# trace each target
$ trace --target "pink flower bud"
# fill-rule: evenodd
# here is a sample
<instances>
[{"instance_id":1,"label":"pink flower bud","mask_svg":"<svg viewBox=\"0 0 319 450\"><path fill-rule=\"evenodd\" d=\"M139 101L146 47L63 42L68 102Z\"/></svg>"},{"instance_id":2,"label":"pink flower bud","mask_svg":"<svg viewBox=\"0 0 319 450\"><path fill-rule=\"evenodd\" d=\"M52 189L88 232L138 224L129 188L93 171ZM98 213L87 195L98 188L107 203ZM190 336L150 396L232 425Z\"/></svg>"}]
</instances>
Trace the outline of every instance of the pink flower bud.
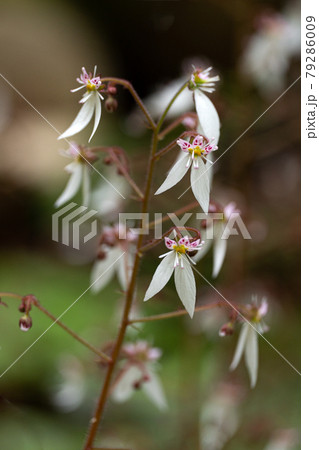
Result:
<instances>
[{"instance_id":1,"label":"pink flower bud","mask_svg":"<svg viewBox=\"0 0 319 450\"><path fill-rule=\"evenodd\" d=\"M31 328L32 324L32 320L30 316L26 314L27 315L22 316L19 321L19 326L22 331L27 331Z\"/></svg>"},{"instance_id":2,"label":"pink flower bud","mask_svg":"<svg viewBox=\"0 0 319 450\"><path fill-rule=\"evenodd\" d=\"M110 96L108 96L105 102L105 108L108 112L112 113L116 111L118 107L118 102L114 97Z\"/></svg>"},{"instance_id":3,"label":"pink flower bud","mask_svg":"<svg viewBox=\"0 0 319 450\"><path fill-rule=\"evenodd\" d=\"M222 326L219 331L219 336L223 337L226 336L232 335L234 331L233 323L231 322L229 322L223 325Z\"/></svg>"}]
</instances>

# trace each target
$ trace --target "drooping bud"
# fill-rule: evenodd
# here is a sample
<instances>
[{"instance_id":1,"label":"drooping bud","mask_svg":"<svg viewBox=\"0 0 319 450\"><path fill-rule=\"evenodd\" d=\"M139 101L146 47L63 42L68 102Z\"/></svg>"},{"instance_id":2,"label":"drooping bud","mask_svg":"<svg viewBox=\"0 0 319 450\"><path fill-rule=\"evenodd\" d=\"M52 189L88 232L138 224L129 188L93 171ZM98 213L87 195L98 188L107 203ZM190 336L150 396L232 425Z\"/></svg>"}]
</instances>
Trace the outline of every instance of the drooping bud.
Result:
<instances>
[{"instance_id":1,"label":"drooping bud","mask_svg":"<svg viewBox=\"0 0 319 450\"><path fill-rule=\"evenodd\" d=\"M234 326L233 322L229 322L223 325L222 326L219 331L219 336L223 337L226 336L232 335L234 331Z\"/></svg>"},{"instance_id":2,"label":"drooping bud","mask_svg":"<svg viewBox=\"0 0 319 450\"><path fill-rule=\"evenodd\" d=\"M116 111L118 107L118 101L112 96L108 96L106 100L105 99L105 104L104 104L106 111L112 113Z\"/></svg>"},{"instance_id":3,"label":"drooping bud","mask_svg":"<svg viewBox=\"0 0 319 450\"><path fill-rule=\"evenodd\" d=\"M111 83L109 83L107 87L107 91L106 92L110 95L116 95L117 93L117 89L115 85Z\"/></svg>"},{"instance_id":4,"label":"drooping bud","mask_svg":"<svg viewBox=\"0 0 319 450\"><path fill-rule=\"evenodd\" d=\"M32 320L30 316L26 314L20 318L19 322L19 326L21 330L26 332L27 331L32 327Z\"/></svg>"}]
</instances>

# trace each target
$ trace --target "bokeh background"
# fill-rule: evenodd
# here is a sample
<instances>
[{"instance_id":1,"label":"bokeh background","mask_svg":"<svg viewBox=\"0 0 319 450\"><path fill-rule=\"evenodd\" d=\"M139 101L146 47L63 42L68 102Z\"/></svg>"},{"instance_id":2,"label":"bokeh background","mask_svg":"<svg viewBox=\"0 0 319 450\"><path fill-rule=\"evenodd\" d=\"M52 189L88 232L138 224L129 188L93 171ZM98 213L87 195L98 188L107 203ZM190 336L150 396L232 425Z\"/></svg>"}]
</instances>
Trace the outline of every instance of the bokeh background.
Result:
<instances>
[{"instance_id":1,"label":"bokeh background","mask_svg":"<svg viewBox=\"0 0 319 450\"><path fill-rule=\"evenodd\" d=\"M207 1L127 1L91 3L71 0L60 2L15 0L2 5L0 37L2 74L8 81L0 79L1 191L1 226L0 290L22 294L33 293L48 310L58 317L89 285L89 277L97 241L77 252L51 240L51 217L55 210L53 204L66 184L65 161L57 151L65 144L56 141L57 133L39 114L61 131L65 130L78 110L77 94L70 94L82 66L91 69L96 63L102 75L123 77L131 81L141 96L145 97L188 70L192 61L212 63L221 80L212 98L223 123L219 147L223 151L301 75L298 52L276 47L280 37L261 32L264 17L280 14L280 21L294 21L293 36L298 42L299 4L279 1L232 0L227 2ZM140 450L299 449L299 375L265 342L260 339L260 372L256 389L250 390L244 363L231 375L228 370L238 336L219 338L218 329L228 318L221 312L199 314L192 323L187 317L146 325L133 338L148 339L163 350L161 375L169 403L169 411L160 413L141 392L125 405L110 403L98 440L100 446L123 446ZM223 204L233 200L241 210L252 240L244 241L239 236L232 237L222 272L214 284L230 302L248 302L252 294L267 296L270 304L267 339L299 370L300 356L299 164L300 91L298 81L219 161L214 181L213 198ZM88 422L101 386L104 369L97 364L95 356L55 325L0 379L1 448L27 450L80 449L83 444ZM88 291L62 319L66 324L99 347L114 338L123 298L115 281L97 296ZM128 152L133 175L142 185L150 136L133 127L134 105L128 94L120 91L118 111L112 115L104 113L93 144L122 145ZM0 372L4 371L52 323L38 311L32 311L33 327L25 334L19 328L18 300L3 298L8 307L0 305ZM145 315L175 310L180 307L172 283L157 299L142 305L141 301L162 249L157 248L143 261L136 306ZM193 200L190 192L178 202L173 201L174 194L158 200L157 211L171 211ZM253 36L260 36L254 60L258 62L254 77L249 72L247 54ZM208 424L212 438L207 448L200 444L204 407L210 411ZM198 280L199 303L218 299L216 292ZM170 155L158 165L155 186L159 185L175 155ZM205 276L210 277L211 263L209 257L197 266ZM85 144L88 134L84 130L77 142ZM128 212L137 209L133 202L123 206ZM269 40L270 52L262 53Z\"/></svg>"}]
</instances>

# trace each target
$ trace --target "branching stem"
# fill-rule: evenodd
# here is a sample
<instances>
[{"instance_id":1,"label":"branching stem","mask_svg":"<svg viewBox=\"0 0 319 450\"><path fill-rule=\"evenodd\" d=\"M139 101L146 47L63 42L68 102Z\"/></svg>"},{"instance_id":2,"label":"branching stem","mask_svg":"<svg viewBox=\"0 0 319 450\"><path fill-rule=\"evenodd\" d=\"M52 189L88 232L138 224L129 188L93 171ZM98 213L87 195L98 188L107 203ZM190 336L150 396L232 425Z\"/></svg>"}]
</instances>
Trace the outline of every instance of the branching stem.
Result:
<instances>
[{"instance_id":1,"label":"branching stem","mask_svg":"<svg viewBox=\"0 0 319 450\"><path fill-rule=\"evenodd\" d=\"M110 390L112 378L115 366L117 362L129 322L129 316L132 306L140 261L142 254L140 250L143 244L143 235L141 234L138 238L130 283L126 292L125 305L119 330L111 356L112 361L109 362L104 381L95 412L90 422L89 432L85 443L84 450L92 450L92 448ZM187 82L181 87L172 99L159 120L158 124L155 126L153 121L131 84L123 80L112 78L105 78L101 81L110 81L124 86L128 88L148 119L150 125L153 130L153 134L151 147L146 177L146 181L141 211L143 214L147 213L148 206L152 183L155 161L154 156L157 150L158 142L158 135L166 116L170 108L180 93L187 87Z\"/></svg>"},{"instance_id":2,"label":"branching stem","mask_svg":"<svg viewBox=\"0 0 319 450\"><path fill-rule=\"evenodd\" d=\"M98 356L104 361L108 363L112 360L110 357L88 342L71 329L58 319L41 305L38 300L34 296L34 300L32 301L32 305L41 311L55 323L63 329L75 339L85 346ZM0 298L3 297L18 298L16 299L22 300L23 296L15 293L5 292L0 292Z\"/></svg>"}]
</instances>

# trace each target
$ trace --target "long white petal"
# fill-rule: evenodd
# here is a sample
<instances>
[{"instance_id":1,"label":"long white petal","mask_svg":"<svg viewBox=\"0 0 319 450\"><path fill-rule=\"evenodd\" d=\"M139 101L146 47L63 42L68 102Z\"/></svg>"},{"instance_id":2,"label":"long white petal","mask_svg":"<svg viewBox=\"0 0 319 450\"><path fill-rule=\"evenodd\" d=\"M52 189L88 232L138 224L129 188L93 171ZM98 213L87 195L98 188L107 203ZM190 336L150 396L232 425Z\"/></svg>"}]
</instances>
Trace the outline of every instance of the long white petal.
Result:
<instances>
[{"instance_id":1,"label":"long white petal","mask_svg":"<svg viewBox=\"0 0 319 450\"><path fill-rule=\"evenodd\" d=\"M188 154L183 154L181 158L178 159L169 172L166 179L155 193L155 195L161 194L163 192L169 189L178 183L184 176L188 170L187 163L189 156Z\"/></svg>"},{"instance_id":2,"label":"long white petal","mask_svg":"<svg viewBox=\"0 0 319 450\"><path fill-rule=\"evenodd\" d=\"M65 203L75 196L79 189L81 184L82 176L82 164L80 163L74 162L68 165L68 172L71 172L69 179L66 186L64 190L60 196L55 203L55 207L58 208Z\"/></svg>"},{"instance_id":3,"label":"long white petal","mask_svg":"<svg viewBox=\"0 0 319 450\"><path fill-rule=\"evenodd\" d=\"M213 161L214 157L213 156L213 152L211 152L207 157L209 166L206 167L212 166L211 167L209 171L208 170L209 180L210 180L209 183L211 187L212 187L214 171L215 167L214 168Z\"/></svg>"},{"instance_id":4,"label":"long white petal","mask_svg":"<svg viewBox=\"0 0 319 450\"><path fill-rule=\"evenodd\" d=\"M101 101L97 92L96 92L94 96L95 98L95 112L94 125L93 130L88 142L90 142L92 138L96 131L100 121L101 115Z\"/></svg>"},{"instance_id":5,"label":"long white petal","mask_svg":"<svg viewBox=\"0 0 319 450\"><path fill-rule=\"evenodd\" d=\"M237 345L234 356L232 362L230 366L230 370L235 370L238 365L243 354L245 348L247 337L249 331L250 325L249 323L245 322L242 326L239 336Z\"/></svg>"},{"instance_id":6,"label":"long white petal","mask_svg":"<svg viewBox=\"0 0 319 450\"><path fill-rule=\"evenodd\" d=\"M218 114L215 107L209 98L202 92L198 88L194 92L195 106L199 121L200 124L205 136L209 139L215 138L214 144L217 144L219 139L220 133L220 122Z\"/></svg>"},{"instance_id":7,"label":"long white petal","mask_svg":"<svg viewBox=\"0 0 319 450\"><path fill-rule=\"evenodd\" d=\"M117 271L117 275L120 283L123 290L126 291L131 276L132 268L132 256L131 254L128 250L119 261L119 262L116 266Z\"/></svg>"},{"instance_id":8,"label":"long white petal","mask_svg":"<svg viewBox=\"0 0 319 450\"><path fill-rule=\"evenodd\" d=\"M114 389L112 395L113 400L120 403L124 402L130 398L135 391L134 387L134 383L138 381L141 377L141 371L135 366L131 366L124 374Z\"/></svg>"},{"instance_id":9,"label":"long white petal","mask_svg":"<svg viewBox=\"0 0 319 450\"><path fill-rule=\"evenodd\" d=\"M176 289L179 296L184 306L191 318L193 317L195 307L196 297L196 285L194 276L193 271L189 262L185 257L183 260L183 269L180 265L175 268L174 276Z\"/></svg>"},{"instance_id":10,"label":"long white petal","mask_svg":"<svg viewBox=\"0 0 319 450\"><path fill-rule=\"evenodd\" d=\"M210 197L210 181L208 173L212 168L205 164L201 158L198 158L198 168L195 168L193 163L191 170L191 185L193 193L196 199L199 203L201 207L206 214L208 213Z\"/></svg>"},{"instance_id":11,"label":"long white petal","mask_svg":"<svg viewBox=\"0 0 319 450\"><path fill-rule=\"evenodd\" d=\"M247 324L249 327L248 333L246 341L245 352L245 360L246 366L250 377L251 389L255 387L257 381L258 369L258 334L251 326Z\"/></svg>"},{"instance_id":12,"label":"long white petal","mask_svg":"<svg viewBox=\"0 0 319 450\"><path fill-rule=\"evenodd\" d=\"M90 176L90 167L85 163L82 164L83 178L83 197L82 202L84 206L88 206L90 198L90 187L91 183Z\"/></svg>"},{"instance_id":13,"label":"long white petal","mask_svg":"<svg viewBox=\"0 0 319 450\"><path fill-rule=\"evenodd\" d=\"M197 262L201 260L208 252L212 245L213 241L213 239L209 239L208 240L206 231L205 229L201 231L201 238L204 243L201 247L201 249L197 252L195 256L192 257L193 261Z\"/></svg>"},{"instance_id":14,"label":"long white petal","mask_svg":"<svg viewBox=\"0 0 319 450\"><path fill-rule=\"evenodd\" d=\"M150 370L147 371L150 377L149 381L143 383L142 388L145 393L154 404L161 410L167 409L167 402L160 378L157 375L157 374Z\"/></svg>"},{"instance_id":15,"label":"long white petal","mask_svg":"<svg viewBox=\"0 0 319 450\"><path fill-rule=\"evenodd\" d=\"M216 224L216 238L214 235L213 244L213 270L212 274L213 278L217 277L220 271L224 261L226 253L228 240L226 239L221 239L222 233L223 233L223 229L222 224L218 223L220 224Z\"/></svg>"},{"instance_id":16,"label":"long white petal","mask_svg":"<svg viewBox=\"0 0 319 450\"><path fill-rule=\"evenodd\" d=\"M91 96L83 105L80 110L78 114L70 126L65 132L60 135L58 139L66 138L74 135L78 133L86 127L90 121L93 115L95 108L95 97Z\"/></svg>"},{"instance_id":17,"label":"long white petal","mask_svg":"<svg viewBox=\"0 0 319 450\"><path fill-rule=\"evenodd\" d=\"M100 260L97 260L94 264L91 274L91 284L94 283L90 289L95 293L101 291L110 281L114 275L117 264L119 264L120 259L124 258L125 254L116 262L115 262L119 257L122 253L121 249L114 247L108 251L105 258Z\"/></svg>"},{"instance_id":18,"label":"long white petal","mask_svg":"<svg viewBox=\"0 0 319 450\"><path fill-rule=\"evenodd\" d=\"M161 262L157 268L154 274L150 284L145 294L144 301L148 300L158 293L168 282L173 272L174 268L175 252L172 252L165 257Z\"/></svg>"}]
</instances>

